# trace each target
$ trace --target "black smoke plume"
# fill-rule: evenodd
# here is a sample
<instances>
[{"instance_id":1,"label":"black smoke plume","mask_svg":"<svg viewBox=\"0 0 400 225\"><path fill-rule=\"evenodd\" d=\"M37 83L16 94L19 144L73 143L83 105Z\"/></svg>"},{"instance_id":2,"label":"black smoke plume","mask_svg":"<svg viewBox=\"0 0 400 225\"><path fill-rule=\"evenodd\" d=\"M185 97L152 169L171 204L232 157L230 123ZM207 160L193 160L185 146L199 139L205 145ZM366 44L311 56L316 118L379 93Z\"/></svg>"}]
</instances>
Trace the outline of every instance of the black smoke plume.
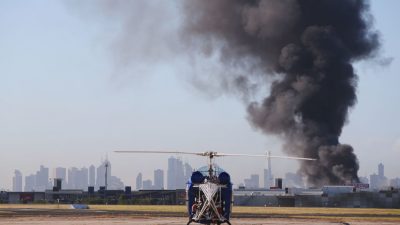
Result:
<instances>
[{"instance_id":1,"label":"black smoke plume","mask_svg":"<svg viewBox=\"0 0 400 225\"><path fill-rule=\"evenodd\" d=\"M249 80L259 79L260 73L265 81L275 79L270 88L270 94L261 102L253 102L248 105L248 118L252 125L267 134L274 134L283 137L285 141L284 150L290 154L305 157L318 158L315 162L302 162L300 172L306 176L310 184L318 185L329 184L342 184L359 180L357 174L359 167L357 158L351 146L339 143L339 139L350 109L356 102L356 90L358 77L351 64L355 61L373 57L379 48L379 35L372 28L372 16L369 11L369 2L365 0L199 0L183 2L184 21L183 28L185 43L198 53L210 56L217 52L222 65L230 69L245 66L249 72L239 79L231 74L223 74L221 79L234 79L238 86L246 86Z\"/></svg>"}]
</instances>

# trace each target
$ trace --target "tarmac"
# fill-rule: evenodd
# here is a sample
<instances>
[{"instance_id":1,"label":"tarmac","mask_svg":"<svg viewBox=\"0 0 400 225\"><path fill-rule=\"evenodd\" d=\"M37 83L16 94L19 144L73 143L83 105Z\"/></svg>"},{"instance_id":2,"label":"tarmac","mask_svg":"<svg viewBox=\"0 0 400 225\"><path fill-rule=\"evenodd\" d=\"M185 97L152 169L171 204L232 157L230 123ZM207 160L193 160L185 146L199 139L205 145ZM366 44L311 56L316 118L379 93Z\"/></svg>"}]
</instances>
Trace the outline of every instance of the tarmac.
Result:
<instances>
[{"instance_id":1,"label":"tarmac","mask_svg":"<svg viewBox=\"0 0 400 225\"><path fill-rule=\"evenodd\" d=\"M64 225L140 225L185 225L188 219L182 215L164 215L157 213L148 214L144 212L120 211L83 210L59 209L10 209L4 208L0 210L0 225L36 225L41 224ZM307 225L371 225L375 224L386 225L399 225L399 220L391 222L377 220L371 221L365 221L349 220L337 218L317 219L313 219L301 218L297 219L289 218L241 218L235 217L230 220L233 225Z\"/></svg>"},{"instance_id":2,"label":"tarmac","mask_svg":"<svg viewBox=\"0 0 400 225\"><path fill-rule=\"evenodd\" d=\"M0 220L0 225L37 225L41 224L64 225L140 225L186 225L187 221L185 218L157 217L136 218L132 217L128 218L97 218L95 217L91 218L63 217L25 217L23 218L9 218ZM335 222L311 220L279 219L268 219L264 218L260 219L252 218L235 218L230 221L234 225L374 225L378 224L383 225L394 225L399 223L397 222L386 222L382 223L378 222Z\"/></svg>"}]
</instances>

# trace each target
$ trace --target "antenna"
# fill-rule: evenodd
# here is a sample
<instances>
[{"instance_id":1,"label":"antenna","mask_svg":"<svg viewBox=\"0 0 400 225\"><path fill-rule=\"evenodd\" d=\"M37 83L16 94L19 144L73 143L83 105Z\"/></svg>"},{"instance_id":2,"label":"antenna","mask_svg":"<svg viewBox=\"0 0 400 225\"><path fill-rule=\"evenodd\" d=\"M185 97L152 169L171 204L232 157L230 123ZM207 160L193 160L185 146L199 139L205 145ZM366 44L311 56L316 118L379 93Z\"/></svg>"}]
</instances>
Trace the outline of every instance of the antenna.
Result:
<instances>
[{"instance_id":1,"label":"antenna","mask_svg":"<svg viewBox=\"0 0 400 225\"><path fill-rule=\"evenodd\" d=\"M109 164L107 159L105 162L105 190L107 190L108 183L107 181L108 175L107 177L108 173L108 168Z\"/></svg>"},{"instance_id":2,"label":"antenna","mask_svg":"<svg viewBox=\"0 0 400 225\"><path fill-rule=\"evenodd\" d=\"M271 185L272 175L272 170L271 159L270 155L271 157L271 152L269 151L267 151L267 161L268 175L267 180L268 178L267 185ZM266 186L265 188L267 188Z\"/></svg>"}]
</instances>

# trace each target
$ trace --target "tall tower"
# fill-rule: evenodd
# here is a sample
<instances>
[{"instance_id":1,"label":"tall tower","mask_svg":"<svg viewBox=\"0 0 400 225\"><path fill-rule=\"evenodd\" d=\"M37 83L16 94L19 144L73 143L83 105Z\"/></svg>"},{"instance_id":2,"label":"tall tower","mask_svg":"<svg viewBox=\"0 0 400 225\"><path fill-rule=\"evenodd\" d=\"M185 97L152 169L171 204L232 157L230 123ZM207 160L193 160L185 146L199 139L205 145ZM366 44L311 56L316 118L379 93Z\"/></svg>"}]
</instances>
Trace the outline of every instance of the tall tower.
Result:
<instances>
[{"instance_id":1,"label":"tall tower","mask_svg":"<svg viewBox=\"0 0 400 225\"><path fill-rule=\"evenodd\" d=\"M138 190L142 189L142 173L139 173L136 178L136 190Z\"/></svg>"},{"instance_id":2,"label":"tall tower","mask_svg":"<svg viewBox=\"0 0 400 225\"><path fill-rule=\"evenodd\" d=\"M164 171L160 169L158 169L154 171L154 189L158 189L160 190L164 189Z\"/></svg>"},{"instance_id":3,"label":"tall tower","mask_svg":"<svg viewBox=\"0 0 400 225\"><path fill-rule=\"evenodd\" d=\"M78 183L78 168L74 167L72 167L68 169L68 182L67 187L71 189L78 189L77 185Z\"/></svg>"},{"instance_id":4,"label":"tall tower","mask_svg":"<svg viewBox=\"0 0 400 225\"><path fill-rule=\"evenodd\" d=\"M176 161L176 170L175 185L175 189L184 188L187 181L185 181L184 168L184 166L182 160L179 158L177 158Z\"/></svg>"},{"instance_id":5,"label":"tall tower","mask_svg":"<svg viewBox=\"0 0 400 225\"><path fill-rule=\"evenodd\" d=\"M384 178L384 166L381 162L378 166L378 176L382 178L383 176Z\"/></svg>"},{"instance_id":6,"label":"tall tower","mask_svg":"<svg viewBox=\"0 0 400 225\"><path fill-rule=\"evenodd\" d=\"M24 191L26 192L35 191L35 189L36 175L32 174L28 176L25 176L25 184Z\"/></svg>"},{"instance_id":7,"label":"tall tower","mask_svg":"<svg viewBox=\"0 0 400 225\"><path fill-rule=\"evenodd\" d=\"M41 165L40 168L40 170L36 172L35 181L35 191L43 191L50 186L49 179L49 169Z\"/></svg>"},{"instance_id":8,"label":"tall tower","mask_svg":"<svg viewBox=\"0 0 400 225\"><path fill-rule=\"evenodd\" d=\"M186 184L190 178L192 174L193 170L193 169L190 165L190 164L186 162L184 165L184 183Z\"/></svg>"},{"instance_id":9,"label":"tall tower","mask_svg":"<svg viewBox=\"0 0 400 225\"><path fill-rule=\"evenodd\" d=\"M95 169L94 165L91 165L89 168L89 186L95 186Z\"/></svg>"},{"instance_id":10,"label":"tall tower","mask_svg":"<svg viewBox=\"0 0 400 225\"><path fill-rule=\"evenodd\" d=\"M16 192L22 192L22 174L19 170L15 170L14 172L13 183L13 191Z\"/></svg>"},{"instance_id":11,"label":"tall tower","mask_svg":"<svg viewBox=\"0 0 400 225\"><path fill-rule=\"evenodd\" d=\"M104 165L105 167L105 190L107 190L108 180L108 170L109 164L108 160L106 160Z\"/></svg>"},{"instance_id":12,"label":"tall tower","mask_svg":"<svg viewBox=\"0 0 400 225\"><path fill-rule=\"evenodd\" d=\"M98 188L102 186L106 187L106 180L105 178L107 177L107 183L109 183L111 179L112 169L112 165L107 159L101 163L101 165L97 168L96 175L96 188ZM106 170L106 166L107 164L107 168ZM106 175L107 173L107 176Z\"/></svg>"},{"instance_id":13,"label":"tall tower","mask_svg":"<svg viewBox=\"0 0 400 225\"><path fill-rule=\"evenodd\" d=\"M67 174L66 170L67 172L66 168L60 167L58 167L54 169L53 172L53 178L58 178L63 180L61 181L65 183L66 181L66 176L67 178L66 174Z\"/></svg>"},{"instance_id":14,"label":"tall tower","mask_svg":"<svg viewBox=\"0 0 400 225\"><path fill-rule=\"evenodd\" d=\"M172 190L176 189L176 169L177 171L176 164L176 159L174 157L170 157L168 160L167 180L167 189Z\"/></svg>"},{"instance_id":15,"label":"tall tower","mask_svg":"<svg viewBox=\"0 0 400 225\"><path fill-rule=\"evenodd\" d=\"M269 187L273 186L272 168L271 159L270 157L271 153L269 150L267 153L267 169L264 170L264 188L271 188Z\"/></svg>"}]
</instances>

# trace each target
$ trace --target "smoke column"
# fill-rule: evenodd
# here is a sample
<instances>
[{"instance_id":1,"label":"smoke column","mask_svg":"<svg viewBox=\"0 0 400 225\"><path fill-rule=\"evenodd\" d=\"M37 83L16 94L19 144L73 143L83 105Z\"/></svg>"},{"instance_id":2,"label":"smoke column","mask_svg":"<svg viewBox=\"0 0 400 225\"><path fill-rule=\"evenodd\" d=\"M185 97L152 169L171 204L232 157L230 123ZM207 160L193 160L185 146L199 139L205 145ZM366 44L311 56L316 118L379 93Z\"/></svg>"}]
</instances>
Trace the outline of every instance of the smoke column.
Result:
<instances>
[{"instance_id":1,"label":"smoke column","mask_svg":"<svg viewBox=\"0 0 400 225\"><path fill-rule=\"evenodd\" d=\"M369 2L364 0L198 0L198 1L183 1L183 37L185 42L194 52L209 56L217 52L222 65L227 68L246 68L249 72L238 79L230 73L221 74L221 80L232 79L241 87L246 86L248 82L261 76L265 82L273 80L269 88L269 94L260 102L252 102L248 104L248 118L252 125L264 133L277 135L283 138L285 142L284 149L288 154L319 159L314 162L302 162L300 172L307 177L309 183L314 185L341 184L358 181L358 160L351 146L339 143L339 137L346 122L349 110L356 102L356 90L358 77L351 64L355 61L373 57L379 48L379 35L372 28L372 16L369 11Z\"/></svg>"}]
</instances>

